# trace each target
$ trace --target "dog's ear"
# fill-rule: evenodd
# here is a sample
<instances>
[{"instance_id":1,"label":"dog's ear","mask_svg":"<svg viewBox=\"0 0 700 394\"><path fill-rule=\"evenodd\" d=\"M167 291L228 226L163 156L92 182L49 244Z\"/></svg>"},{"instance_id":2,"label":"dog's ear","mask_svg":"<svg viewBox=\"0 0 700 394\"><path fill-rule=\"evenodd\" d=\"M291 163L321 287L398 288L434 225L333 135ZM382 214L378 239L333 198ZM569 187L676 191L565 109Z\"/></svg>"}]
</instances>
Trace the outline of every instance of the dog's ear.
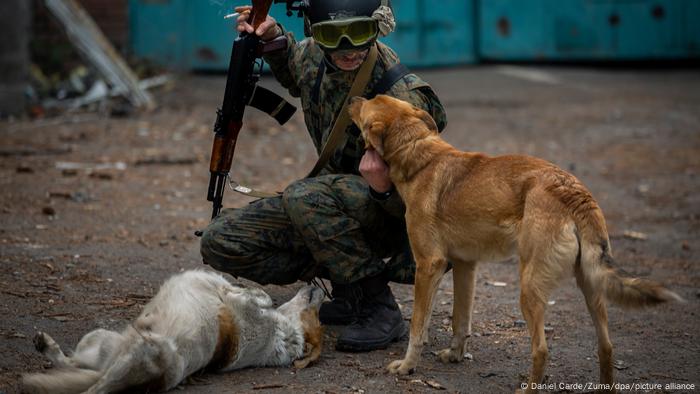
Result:
<instances>
[{"instance_id":1,"label":"dog's ear","mask_svg":"<svg viewBox=\"0 0 700 394\"><path fill-rule=\"evenodd\" d=\"M416 107L413 108L415 116L421 120L426 126L430 130L435 133L439 132L437 125L432 116L426 111Z\"/></svg>"},{"instance_id":2,"label":"dog's ear","mask_svg":"<svg viewBox=\"0 0 700 394\"><path fill-rule=\"evenodd\" d=\"M366 126L364 135L365 139L365 149L370 148L370 147L376 150L379 155L383 156L384 152L383 141L383 137L386 126L384 122L379 121L375 121L370 124Z\"/></svg>"}]
</instances>

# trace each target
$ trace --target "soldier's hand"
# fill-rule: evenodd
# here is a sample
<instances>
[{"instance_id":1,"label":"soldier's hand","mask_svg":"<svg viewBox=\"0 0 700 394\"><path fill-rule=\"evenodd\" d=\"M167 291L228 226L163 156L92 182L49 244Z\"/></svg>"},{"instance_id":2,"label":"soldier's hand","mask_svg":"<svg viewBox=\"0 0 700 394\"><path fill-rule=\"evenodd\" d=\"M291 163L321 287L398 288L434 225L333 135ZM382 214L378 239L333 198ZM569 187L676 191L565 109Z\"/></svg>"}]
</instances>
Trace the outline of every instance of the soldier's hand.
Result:
<instances>
[{"instance_id":1,"label":"soldier's hand","mask_svg":"<svg viewBox=\"0 0 700 394\"><path fill-rule=\"evenodd\" d=\"M392 187L392 182L389 176L389 167L383 160L375 150L370 148L365 153L361 159L359 167L359 171L364 179L368 182L369 186L375 191L379 193L384 193L389 191Z\"/></svg>"},{"instance_id":2,"label":"soldier's hand","mask_svg":"<svg viewBox=\"0 0 700 394\"><path fill-rule=\"evenodd\" d=\"M276 20L272 17L268 15L263 23L259 25L256 31L248 21L252 7L253 6L240 6L235 8L235 11L240 14L237 19L237 31L242 32L254 33L262 39L260 40L267 41L271 40L282 34L280 30L277 26Z\"/></svg>"}]
</instances>

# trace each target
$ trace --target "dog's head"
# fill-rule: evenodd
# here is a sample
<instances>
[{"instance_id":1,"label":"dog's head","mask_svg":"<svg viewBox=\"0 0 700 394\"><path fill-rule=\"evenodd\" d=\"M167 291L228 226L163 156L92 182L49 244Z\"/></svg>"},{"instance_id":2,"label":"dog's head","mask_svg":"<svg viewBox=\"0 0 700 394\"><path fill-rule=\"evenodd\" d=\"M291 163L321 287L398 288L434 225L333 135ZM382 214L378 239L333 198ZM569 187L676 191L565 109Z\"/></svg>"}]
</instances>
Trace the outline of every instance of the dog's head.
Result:
<instances>
[{"instance_id":1,"label":"dog's head","mask_svg":"<svg viewBox=\"0 0 700 394\"><path fill-rule=\"evenodd\" d=\"M304 339L304 351L302 357L294 362L295 367L300 368L304 368L319 357L322 349L323 331L319 319L319 309L324 299L325 295L321 289L313 286L307 286L300 289L294 298L282 305L276 310L289 319L299 324L303 331Z\"/></svg>"},{"instance_id":2,"label":"dog's head","mask_svg":"<svg viewBox=\"0 0 700 394\"><path fill-rule=\"evenodd\" d=\"M353 97L349 106L350 117L361 131L362 136L365 142L365 148L373 148L383 157L391 151L405 143L415 139L438 133L437 125L431 116L425 111L405 101L385 95L378 95L374 98L369 100L359 97Z\"/></svg>"}]
</instances>

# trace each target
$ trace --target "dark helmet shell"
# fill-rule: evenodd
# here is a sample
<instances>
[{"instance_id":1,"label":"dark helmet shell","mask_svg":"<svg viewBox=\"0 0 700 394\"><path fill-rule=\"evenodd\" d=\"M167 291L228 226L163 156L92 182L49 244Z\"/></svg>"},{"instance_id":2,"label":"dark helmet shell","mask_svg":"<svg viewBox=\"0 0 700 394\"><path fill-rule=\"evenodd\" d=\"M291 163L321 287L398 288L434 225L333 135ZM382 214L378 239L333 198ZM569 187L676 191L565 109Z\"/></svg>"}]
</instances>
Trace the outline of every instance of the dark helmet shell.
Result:
<instances>
[{"instance_id":1,"label":"dark helmet shell","mask_svg":"<svg viewBox=\"0 0 700 394\"><path fill-rule=\"evenodd\" d=\"M306 10L306 16L310 25L320 22L331 20L351 18L352 17L371 17L375 10L382 5L382 0L308 0L308 7Z\"/></svg>"}]
</instances>

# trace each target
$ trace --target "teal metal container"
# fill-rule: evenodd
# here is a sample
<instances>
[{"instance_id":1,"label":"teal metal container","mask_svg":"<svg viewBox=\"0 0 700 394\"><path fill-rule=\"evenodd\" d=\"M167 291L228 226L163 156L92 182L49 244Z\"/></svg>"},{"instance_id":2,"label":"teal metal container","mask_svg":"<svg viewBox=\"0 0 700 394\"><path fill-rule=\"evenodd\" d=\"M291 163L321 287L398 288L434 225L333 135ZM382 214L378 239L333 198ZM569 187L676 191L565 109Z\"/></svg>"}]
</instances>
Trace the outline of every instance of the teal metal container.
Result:
<instances>
[{"instance_id":1,"label":"teal metal container","mask_svg":"<svg viewBox=\"0 0 700 394\"><path fill-rule=\"evenodd\" d=\"M397 22L397 30L381 40L393 48L408 66L439 66L474 63L482 60L509 61L534 61L629 60L700 58L700 0L442 0L436 3L425 0L392 0ZM234 19L224 20L225 15L233 12L234 0L130 0L130 41L134 54L151 59L168 67L180 69L223 70L228 66L232 41L236 35ZM270 13L299 39L304 38L302 19L295 16L287 17L284 4L274 4Z\"/></svg>"},{"instance_id":2,"label":"teal metal container","mask_svg":"<svg viewBox=\"0 0 700 394\"><path fill-rule=\"evenodd\" d=\"M187 26L186 8L187 0L147 1L129 0L129 20L130 28L129 33L130 48L135 55L152 60L160 64L180 69L185 67L186 60L184 51L185 43L185 30Z\"/></svg>"},{"instance_id":3,"label":"teal metal container","mask_svg":"<svg viewBox=\"0 0 700 394\"><path fill-rule=\"evenodd\" d=\"M683 24L685 30L684 33L686 36L686 45L689 55L696 57L700 57L700 23L698 19L700 18L700 1L695 0L686 0L685 4Z\"/></svg>"},{"instance_id":4,"label":"teal metal container","mask_svg":"<svg viewBox=\"0 0 700 394\"><path fill-rule=\"evenodd\" d=\"M234 2L221 0L129 0L131 47L135 55L150 59L165 66L178 69L222 70L227 69L232 42L236 35L234 19L222 19L225 15L233 12ZM393 48L404 63L410 66L432 66L471 63L476 61L474 26L475 11L474 0L441 0L439 8L425 0L393 0L392 4L396 14L397 31L380 40ZM293 31L297 39L303 39L303 21L295 15L288 18L284 4L273 4L270 13L287 29Z\"/></svg>"},{"instance_id":5,"label":"teal metal container","mask_svg":"<svg viewBox=\"0 0 700 394\"><path fill-rule=\"evenodd\" d=\"M392 5L397 23L396 31L381 40L387 44L397 52L402 62L410 66L440 66L473 63L477 62L475 43L475 0L442 0L438 1L418 0L392 0Z\"/></svg>"},{"instance_id":6,"label":"teal metal container","mask_svg":"<svg viewBox=\"0 0 700 394\"><path fill-rule=\"evenodd\" d=\"M225 15L233 13L234 3L230 1L218 0L129 0L130 22L130 37L131 47L135 55L152 60L169 68L185 70L224 70L228 67L233 40L237 37L234 18L224 19ZM285 7L279 3L271 8L270 14L282 23L298 37L303 37L303 24L300 18L287 17Z\"/></svg>"},{"instance_id":7,"label":"teal metal container","mask_svg":"<svg viewBox=\"0 0 700 394\"><path fill-rule=\"evenodd\" d=\"M694 0L483 0L479 2L479 54L482 59L506 61L552 60L561 61L584 60L637 60L697 57L700 53L698 46L700 37L697 19L700 15L700 1Z\"/></svg>"}]
</instances>

